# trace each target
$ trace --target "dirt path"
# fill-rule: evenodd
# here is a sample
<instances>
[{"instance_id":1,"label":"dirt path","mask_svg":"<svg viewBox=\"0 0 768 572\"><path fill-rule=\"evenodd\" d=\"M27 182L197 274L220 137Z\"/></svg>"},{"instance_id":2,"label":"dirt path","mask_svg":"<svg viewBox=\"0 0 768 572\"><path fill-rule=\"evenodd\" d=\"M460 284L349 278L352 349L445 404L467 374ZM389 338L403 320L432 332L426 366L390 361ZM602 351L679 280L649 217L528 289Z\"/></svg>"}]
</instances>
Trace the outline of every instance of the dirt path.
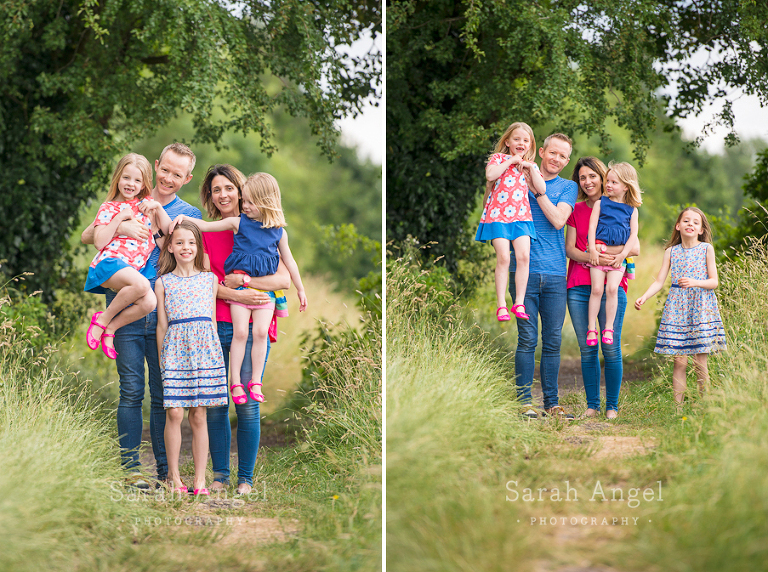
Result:
<instances>
[{"instance_id":1,"label":"dirt path","mask_svg":"<svg viewBox=\"0 0 768 572\"><path fill-rule=\"evenodd\" d=\"M583 380L581 372L581 363L579 357L568 357L561 360L558 382L559 394L560 398L569 393L584 391ZM641 368L637 362L626 362L625 360L622 387L623 391L624 384L636 383L648 379L647 373ZM533 397L535 402L541 403L542 397L539 368L537 364L534 375L534 384L532 390ZM604 396L605 392L604 371L601 378L601 395Z\"/></svg>"}]
</instances>

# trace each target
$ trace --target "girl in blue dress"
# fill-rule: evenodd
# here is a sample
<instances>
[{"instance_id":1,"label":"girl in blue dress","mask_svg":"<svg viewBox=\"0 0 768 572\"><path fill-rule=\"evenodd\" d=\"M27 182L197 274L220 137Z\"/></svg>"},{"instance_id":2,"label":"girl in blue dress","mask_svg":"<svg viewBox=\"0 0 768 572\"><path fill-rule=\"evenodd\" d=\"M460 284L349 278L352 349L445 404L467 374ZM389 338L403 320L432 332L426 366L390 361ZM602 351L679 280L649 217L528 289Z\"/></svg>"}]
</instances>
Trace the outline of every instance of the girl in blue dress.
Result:
<instances>
[{"instance_id":1,"label":"girl in blue dress","mask_svg":"<svg viewBox=\"0 0 768 572\"><path fill-rule=\"evenodd\" d=\"M181 426L185 408L189 408L189 420L193 435L192 449L195 472L193 489L195 495L209 495L205 481L205 474L209 444L208 440L206 407L227 405L227 385L225 364L216 328L215 303L217 289L216 276L205 268L204 256L200 231L188 221L177 225L172 231L158 261L158 279L154 288L158 301L157 340L163 386L163 405L166 410L166 422L164 436L168 462L168 480L174 493L186 494L188 490L181 479L179 465L181 442Z\"/></svg>"},{"instance_id":2,"label":"girl in blue dress","mask_svg":"<svg viewBox=\"0 0 768 572\"><path fill-rule=\"evenodd\" d=\"M661 290L671 269L672 282L661 319L655 349L656 353L674 356L673 379L674 398L679 411L682 404L686 387L686 371L689 354L693 357L700 393L704 391L708 381L708 353L726 349L726 338L714 290L719 285L711 228L704 213L696 207L688 207L680 213L665 253L661 268L655 280L645 293L635 303L636 310L640 310L646 301Z\"/></svg>"},{"instance_id":3,"label":"girl in blue dress","mask_svg":"<svg viewBox=\"0 0 768 572\"><path fill-rule=\"evenodd\" d=\"M605 180L605 195L594 206L590 218L588 234L588 244L591 290L588 311L588 329L586 343L589 347L597 345L598 339L597 320L604 290L606 294L605 313L605 328L602 332L602 344L613 345L614 323L618 307L618 289L622 279L627 270L627 256L637 242L638 228L638 207L642 204L641 191L636 170L627 162L617 163L610 162ZM612 266L599 266L599 243L611 246L623 245L623 250L615 256L615 260Z\"/></svg>"},{"instance_id":4,"label":"girl in blue dress","mask_svg":"<svg viewBox=\"0 0 768 572\"><path fill-rule=\"evenodd\" d=\"M224 269L227 274L235 272L245 274L245 284L247 288L251 277L273 275L281 258L290 272L291 280L295 284L302 312L306 310L307 299L298 268L289 247L284 214L282 210L279 186L274 177L266 173L257 173L249 176L242 188L243 204L241 217L231 217L212 222L189 219L180 216L174 222L188 220L205 232L234 231L234 244L232 253L226 260ZM273 315L286 316L288 312L281 310L284 300L281 292L269 292L272 302L256 306L247 306L231 301L233 336L230 352L230 391L235 404L244 404L248 399L240 374L249 332L249 321L253 320L252 377L247 384L248 392L252 400L263 402L265 397L255 386L262 386L261 380L266 357L269 326Z\"/></svg>"}]
</instances>

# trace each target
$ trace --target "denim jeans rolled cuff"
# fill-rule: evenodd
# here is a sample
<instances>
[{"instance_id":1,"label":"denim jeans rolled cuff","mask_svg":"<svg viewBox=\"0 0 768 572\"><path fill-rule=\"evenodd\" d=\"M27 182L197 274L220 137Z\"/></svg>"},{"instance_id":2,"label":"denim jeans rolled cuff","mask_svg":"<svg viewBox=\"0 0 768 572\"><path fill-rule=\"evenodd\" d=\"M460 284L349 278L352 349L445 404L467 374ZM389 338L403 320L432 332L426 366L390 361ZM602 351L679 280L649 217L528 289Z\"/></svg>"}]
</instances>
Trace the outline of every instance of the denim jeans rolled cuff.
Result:
<instances>
[{"instance_id":1,"label":"denim jeans rolled cuff","mask_svg":"<svg viewBox=\"0 0 768 572\"><path fill-rule=\"evenodd\" d=\"M598 346L586 346L586 340L588 325L588 308L591 288L588 284L568 289L567 297L568 309L580 350L583 381L588 408L600 410L600 389L601 369ZM600 339L598 343L604 358L604 369L606 392L606 410L618 410L618 401L623 374L623 360L621 346L621 335L627 304L627 296L623 289L619 287L617 312L614 324L614 344L603 344ZM605 327L605 312L606 294L604 291L598 318L598 326L601 332Z\"/></svg>"},{"instance_id":2,"label":"denim jeans rolled cuff","mask_svg":"<svg viewBox=\"0 0 768 572\"><path fill-rule=\"evenodd\" d=\"M156 338L157 315L156 311L140 319L116 330L114 343L117 353L116 365L119 378L120 397L117 410L117 425L123 466L128 469L137 469L140 465L138 450L141 444L143 424L142 405L145 392L145 360L147 365L150 396L150 436L156 463L158 480L166 480L168 470L164 439L164 433L166 414L163 405L163 394ZM106 295L107 306L112 302L116 294L109 290Z\"/></svg>"},{"instance_id":3,"label":"denim jeans rolled cuff","mask_svg":"<svg viewBox=\"0 0 768 572\"><path fill-rule=\"evenodd\" d=\"M253 484L253 472L260 442L260 404L249 397L245 404L235 406L237 418L238 468L238 484L242 483ZM215 481L229 483L230 474L231 427L229 417L229 405L208 408L208 422L209 444ZM233 335L232 323L218 321L217 328L224 356L225 367L229 379L229 360ZM241 379L250 379L252 375L251 353L253 340L250 329L241 371ZM267 355L268 360L270 346L268 342Z\"/></svg>"},{"instance_id":4,"label":"denim jeans rolled cuff","mask_svg":"<svg viewBox=\"0 0 768 572\"><path fill-rule=\"evenodd\" d=\"M531 390L535 367L535 353L538 342L539 328L539 317L541 322L542 345L540 371L544 408L548 409L558 405L558 381L560 362L560 350L562 331L566 310L566 277L547 274L529 274L524 302L530 320L516 319L518 330L518 343L515 355L516 382L518 399L523 403L528 404L532 402ZM515 273L511 272L509 283L510 292L514 297Z\"/></svg>"}]
</instances>

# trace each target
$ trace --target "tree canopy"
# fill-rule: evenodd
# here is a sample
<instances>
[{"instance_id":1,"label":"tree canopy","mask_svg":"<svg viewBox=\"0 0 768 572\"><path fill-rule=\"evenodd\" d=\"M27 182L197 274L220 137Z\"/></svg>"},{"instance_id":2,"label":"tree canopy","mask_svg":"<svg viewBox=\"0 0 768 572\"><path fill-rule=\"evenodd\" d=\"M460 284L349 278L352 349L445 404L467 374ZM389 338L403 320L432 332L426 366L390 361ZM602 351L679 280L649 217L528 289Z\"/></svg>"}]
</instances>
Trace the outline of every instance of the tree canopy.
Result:
<instances>
[{"instance_id":1,"label":"tree canopy","mask_svg":"<svg viewBox=\"0 0 768 572\"><path fill-rule=\"evenodd\" d=\"M381 30L381 7L377 1L315 0L250 0L234 3L205 0L154 0L150 2L122 0L39 0L35 2L12 1L0 3L0 167L5 177L0 181L0 216L7 228L0 238L0 255L6 275L33 269L32 285L51 291L68 273L67 237L76 224L80 205L101 187L113 167L115 156L126 151L132 142L151 133L183 110L193 116L196 142L218 143L225 131L258 132L263 153L276 150L268 114L280 108L295 116L306 117L323 153L332 156L337 136L335 120L358 112L363 104L379 93L380 54L375 50L358 57L345 54L345 47L366 34L377 35ZM279 77L279 88L270 90L266 77Z\"/></svg>"},{"instance_id":2,"label":"tree canopy","mask_svg":"<svg viewBox=\"0 0 768 572\"><path fill-rule=\"evenodd\" d=\"M703 105L737 87L768 102L767 5L749 0L571 0L535 2L406 1L389 3L387 11L387 236L399 241L410 235L440 243L431 251L445 255L449 265L454 267L467 235L460 233L483 185L482 167L493 143L510 123L523 120L538 129L597 137L604 154L612 149L608 125L614 122L628 131L638 164L642 163L658 126L657 111L660 90L675 85L676 97L661 97L667 116L680 118L700 111ZM731 107L727 104L715 121L732 127ZM691 57L702 49L711 59L696 67Z\"/></svg>"}]
</instances>

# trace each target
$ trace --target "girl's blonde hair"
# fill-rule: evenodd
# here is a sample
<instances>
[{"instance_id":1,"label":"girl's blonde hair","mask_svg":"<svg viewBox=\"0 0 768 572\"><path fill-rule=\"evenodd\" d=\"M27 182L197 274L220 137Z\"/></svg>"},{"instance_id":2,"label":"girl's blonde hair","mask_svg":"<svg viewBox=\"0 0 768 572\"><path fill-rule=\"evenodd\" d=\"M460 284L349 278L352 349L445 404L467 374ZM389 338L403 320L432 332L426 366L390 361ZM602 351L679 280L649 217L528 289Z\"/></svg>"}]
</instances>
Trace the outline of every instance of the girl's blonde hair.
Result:
<instances>
[{"instance_id":1,"label":"girl's blonde hair","mask_svg":"<svg viewBox=\"0 0 768 572\"><path fill-rule=\"evenodd\" d=\"M624 203L635 208L639 207L642 203L642 199L641 195L642 191L639 185L638 175L634 167L626 162L615 163L613 161L608 164L608 169L605 176L613 170L619 179L628 189L626 193Z\"/></svg>"},{"instance_id":2,"label":"girl's blonde hair","mask_svg":"<svg viewBox=\"0 0 768 572\"><path fill-rule=\"evenodd\" d=\"M701 242L712 243L713 237L711 227L705 214L698 207L687 207L682 210L678 216L671 236L665 247L665 249L682 243L681 232L676 228L687 211L691 211L699 214L702 222L702 229L698 237Z\"/></svg>"},{"instance_id":3,"label":"girl's blonde hair","mask_svg":"<svg viewBox=\"0 0 768 572\"><path fill-rule=\"evenodd\" d=\"M174 235L181 229L187 230L193 233L197 247L197 252L194 261L194 268L202 272L207 272L210 270L205 266L204 257L205 254L203 246L202 235L198 227L192 222L188 220L184 220L176 225L173 231L166 239L164 246L161 250L157 266L157 275L160 276L171 272L176 269L177 263L175 257L170 251Z\"/></svg>"},{"instance_id":4,"label":"girl's blonde hair","mask_svg":"<svg viewBox=\"0 0 768 572\"><path fill-rule=\"evenodd\" d=\"M121 158L113 172L107 198L107 201L113 201L119 197L118 183L126 166L131 165L135 166L141 173L143 186L136 198L143 199L151 194L152 184L152 169L150 163L144 156L134 153L130 153Z\"/></svg>"},{"instance_id":5,"label":"girl's blonde hair","mask_svg":"<svg viewBox=\"0 0 768 572\"><path fill-rule=\"evenodd\" d=\"M264 228L270 228L274 227L278 228L287 226L281 204L281 196L279 187L275 178L271 174L261 172L250 175L243 185L242 190L243 200L247 199L257 207L261 214L261 221Z\"/></svg>"},{"instance_id":6,"label":"girl's blonde hair","mask_svg":"<svg viewBox=\"0 0 768 572\"><path fill-rule=\"evenodd\" d=\"M604 183L607 172L607 169L604 163L598 158L591 156L587 156L579 158L572 174L572 180L578 185L578 190L577 201L584 201L588 199L586 194L581 187L580 182L580 170L582 167L586 167L596 173L597 173L601 181L601 195L605 193Z\"/></svg>"},{"instance_id":7,"label":"girl's blonde hair","mask_svg":"<svg viewBox=\"0 0 768 572\"><path fill-rule=\"evenodd\" d=\"M521 129L527 132L530 137L530 147L523 157L523 160L528 161L534 161L536 154L536 144L534 134L532 128L524 122L515 122L508 127L496 144L493 153L499 153L512 154L506 142L516 129Z\"/></svg>"}]
</instances>

